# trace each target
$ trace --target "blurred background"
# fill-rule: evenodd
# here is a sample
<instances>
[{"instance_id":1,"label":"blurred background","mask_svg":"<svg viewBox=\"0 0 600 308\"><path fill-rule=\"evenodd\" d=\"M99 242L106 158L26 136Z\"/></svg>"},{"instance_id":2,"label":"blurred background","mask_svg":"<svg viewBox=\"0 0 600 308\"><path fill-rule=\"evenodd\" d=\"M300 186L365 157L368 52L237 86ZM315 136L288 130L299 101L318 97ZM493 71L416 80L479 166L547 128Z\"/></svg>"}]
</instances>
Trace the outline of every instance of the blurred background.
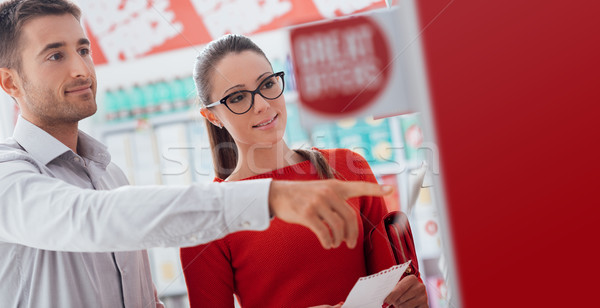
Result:
<instances>
[{"instance_id":1,"label":"blurred background","mask_svg":"<svg viewBox=\"0 0 600 308\"><path fill-rule=\"evenodd\" d=\"M206 43L227 33L247 34L264 50L276 71L285 71L288 124L285 139L292 147L349 148L364 155L380 182L395 185L398 193L385 199L390 210L403 209L409 216L431 307L555 307L588 305L594 301L595 255L590 253L597 230L597 204L593 194L597 176L598 138L597 117L599 109L599 5L590 1L521 1L427 0L413 1L339 0L205 1L201 0L111 1L77 1L84 13L83 23L92 43L98 81L98 114L83 121L80 128L107 144L115 163L123 169L133 185L163 184L174 185L212 181L214 175L205 127L199 115L192 75L194 58ZM340 104L351 99L355 107L330 111L317 110L320 102L311 100L306 81L311 72L332 60L338 63L364 63L373 58L382 85L347 96L330 94ZM153 275L161 298L168 307L187 307L187 297L177 248L150 249ZM347 45L335 52L324 47L321 62L309 57L330 40L319 40L319 34L331 30L352 32L357 26L368 27L373 35L356 46L367 50L363 59L347 59ZM10 98L0 90L0 138L10 137L18 110ZM423 186L414 183L424 161L427 174Z\"/></svg>"}]
</instances>

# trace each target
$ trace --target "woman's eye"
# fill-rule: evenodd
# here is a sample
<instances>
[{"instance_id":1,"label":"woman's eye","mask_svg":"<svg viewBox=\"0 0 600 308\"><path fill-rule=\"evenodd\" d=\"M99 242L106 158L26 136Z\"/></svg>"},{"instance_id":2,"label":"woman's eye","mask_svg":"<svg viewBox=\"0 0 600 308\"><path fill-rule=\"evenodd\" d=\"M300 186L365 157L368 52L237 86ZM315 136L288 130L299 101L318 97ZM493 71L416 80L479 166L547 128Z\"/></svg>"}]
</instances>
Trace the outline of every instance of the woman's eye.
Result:
<instances>
[{"instance_id":1,"label":"woman's eye","mask_svg":"<svg viewBox=\"0 0 600 308\"><path fill-rule=\"evenodd\" d=\"M245 96L243 93L237 93L239 94L235 94L228 99L229 103L237 103L243 100Z\"/></svg>"},{"instance_id":2,"label":"woman's eye","mask_svg":"<svg viewBox=\"0 0 600 308\"><path fill-rule=\"evenodd\" d=\"M263 88L267 88L268 89L273 87L275 83L274 82L272 79L267 80L263 85Z\"/></svg>"}]
</instances>

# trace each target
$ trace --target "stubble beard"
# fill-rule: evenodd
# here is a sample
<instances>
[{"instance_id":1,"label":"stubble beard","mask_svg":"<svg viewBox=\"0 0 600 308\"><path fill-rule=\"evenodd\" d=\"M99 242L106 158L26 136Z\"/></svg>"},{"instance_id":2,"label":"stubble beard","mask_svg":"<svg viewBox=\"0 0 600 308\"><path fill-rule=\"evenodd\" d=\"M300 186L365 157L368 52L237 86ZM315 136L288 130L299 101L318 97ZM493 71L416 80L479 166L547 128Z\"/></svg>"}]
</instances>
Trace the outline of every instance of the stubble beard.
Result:
<instances>
[{"instance_id":1,"label":"stubble beard","mask_svg":"<svg viewBox=\"0 0 600 308\"><path fill-rule=\"evenodd\" d=\"M57 97L52 90L41 88L33 84L23 75L23 86L25 93L25 99L29 109L36 117L48 125L65 124L71 124L76 123L94 114L98 108L95 100L95 93L87 94L79 96L76 102L68 102Z\"/></svg>"}]
</instances>

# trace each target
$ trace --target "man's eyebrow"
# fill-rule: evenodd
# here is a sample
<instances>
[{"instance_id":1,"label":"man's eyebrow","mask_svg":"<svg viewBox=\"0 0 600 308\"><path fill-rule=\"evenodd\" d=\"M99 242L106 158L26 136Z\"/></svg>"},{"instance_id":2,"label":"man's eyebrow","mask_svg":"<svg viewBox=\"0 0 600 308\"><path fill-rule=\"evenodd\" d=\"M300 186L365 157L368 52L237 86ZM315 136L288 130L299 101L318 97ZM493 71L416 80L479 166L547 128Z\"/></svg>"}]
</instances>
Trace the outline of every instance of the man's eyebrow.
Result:
<instances>
[{"instance_id":1,"label":"man's eyebrow","mask_svg":"<svg viewBox=\"0 0 600 308\"><path fill-rule=\"evenodd\" d=\"M82 38L78 40L78 45L91 45L90 41L88 41L90 40L86 38Z\"/></svg>"},{"instance_id":2,"label":"man's eyebrow","mask_svg":"<svg viewBox=\"0 0 600 308\"><path fill-rule=\"evenodd\" d=\"M44 53L49 50L54 49L55 49L66 46L66 43L64 42L54 42L56 43L51 43L46 45L38 54L38 56L42 55Z\"/></svg>"},{"instance_id":3,"label":"man's eyebrow","mask_svg":"<svg viewBox=\"0 0 600 308\"><path fill-rule=\"evenodd\" d=\"M38 56L42 55L44 53L49 50L54 49L60 48L66 46L66 43L64 42L53 42L55 43L50 43L45 46L38 54ZM89 45L91 44L88 38L82 38L77 41L77 45Z\"/></svg>"}]
</instances>

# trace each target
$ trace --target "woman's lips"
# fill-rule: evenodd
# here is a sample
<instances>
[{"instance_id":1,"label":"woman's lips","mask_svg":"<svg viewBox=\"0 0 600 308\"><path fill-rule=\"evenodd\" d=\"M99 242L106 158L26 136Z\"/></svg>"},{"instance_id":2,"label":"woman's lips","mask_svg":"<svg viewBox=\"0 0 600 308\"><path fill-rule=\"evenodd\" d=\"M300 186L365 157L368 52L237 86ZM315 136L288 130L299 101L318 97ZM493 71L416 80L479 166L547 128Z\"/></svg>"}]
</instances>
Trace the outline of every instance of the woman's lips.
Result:
<instances>
[{"instance_id":1,"label":"woman's lips","mask_svg":"<svg viewBox=\"0 0 600 308\"><path fill-rule=\"evenodd\" d=\"M278 118L278 117L277 113L271 120L265 121L259 124L253 126L253 128L262 129L268 129L274 127L277 122Z\"/></svg>"}]
</instances>

